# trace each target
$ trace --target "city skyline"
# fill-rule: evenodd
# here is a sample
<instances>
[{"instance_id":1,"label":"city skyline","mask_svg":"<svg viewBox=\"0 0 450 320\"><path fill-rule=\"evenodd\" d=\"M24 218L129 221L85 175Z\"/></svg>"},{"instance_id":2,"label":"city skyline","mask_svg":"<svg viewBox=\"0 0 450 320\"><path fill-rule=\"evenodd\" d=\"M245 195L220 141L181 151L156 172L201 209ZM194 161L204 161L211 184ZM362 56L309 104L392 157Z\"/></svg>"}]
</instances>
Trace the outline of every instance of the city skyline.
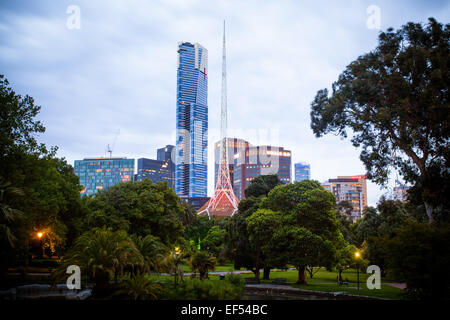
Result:
<instances>
[{"instance_id":1,"label":"city skyline","mask_svg":"<svg viewBox=\"0 0 450 320\"><path fill-rule=\"evenodd\" d=\"M81 9L81 30L66 29L67 3L42 2L24 7L25 2L1 3L0 54L2 71L18 93L31 95L42 108L39 118L48 130L41 140L47 144L59 146L58 156L65 156L69 163L86 156L101 156L108 143L112 142L116 129L122 129L112 157L156 158L155 148L175 142L174 111L176 82L174 49L180 40L202 43L210 52L209 98L211 127L219 127L220 77L220 36L221 22L225 16L229 26L230 58L229 83L230 135L259 144L281 145L293 152L293 163L306 160L314 168L312 178L321 181L334 176L365 173L357 150L349 141L330 136L317 140L309 127L310 103L317 90L330 84L357 55L375 48L379 30L367 29L367 8L373 2L351 3L343 9L332 3L294 5L245 3L217 3L218 8L203 6L200 2L157 4L118 4L75 2ZM442 21L449 16L449 5L444 2L420 3L377 1L381 11L381 29L396 28L410 21L425 21L431 15ZM209 129L208 196L214 188L213 143L219 136ZM368 183L369 205L374 205L383 192L372 183ZM278 142L263 137L265 128L279 127ZM245 123L252 129L240 134ZM330 57L330 48L340 48Z\"/></svg>"}]
</instances>

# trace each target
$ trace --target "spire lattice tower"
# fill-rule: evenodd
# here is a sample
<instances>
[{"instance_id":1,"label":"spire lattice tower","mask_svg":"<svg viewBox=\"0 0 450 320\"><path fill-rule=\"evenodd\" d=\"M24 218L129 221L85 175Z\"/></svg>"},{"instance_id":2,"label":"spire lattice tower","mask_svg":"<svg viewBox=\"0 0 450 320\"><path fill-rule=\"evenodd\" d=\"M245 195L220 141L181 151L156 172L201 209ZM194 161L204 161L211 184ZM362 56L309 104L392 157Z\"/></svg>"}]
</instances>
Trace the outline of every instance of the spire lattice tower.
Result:
<instances>
[{"instance_id":1,"label":"spire lattice tower","mask_svg":"<svg viewBox=\"0 0 450 320\"><path fill-rule=\"evenodd\" d=\"M220 152L220 160L217 181L213 197L199 209L198 214L208 214L208 216L230 216L236 213L238 209L238 205L239 201L235 195L232 187L229 170L228 157L227 128L227 97L226 74L226 53L225 30L225 20L224 22L223 45L222 70L222 81L221 104L221 129Z\"/></svg>"}]
</instances>

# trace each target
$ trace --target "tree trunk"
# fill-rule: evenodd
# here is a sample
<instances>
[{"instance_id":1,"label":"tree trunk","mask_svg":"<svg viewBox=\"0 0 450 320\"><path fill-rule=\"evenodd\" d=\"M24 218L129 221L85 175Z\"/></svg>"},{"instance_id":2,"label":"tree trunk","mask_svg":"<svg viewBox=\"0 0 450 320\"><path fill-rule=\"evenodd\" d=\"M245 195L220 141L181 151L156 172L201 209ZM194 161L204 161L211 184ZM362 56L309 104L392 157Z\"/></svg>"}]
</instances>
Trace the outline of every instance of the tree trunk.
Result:
<instances>
[{"instance_id":1,"label":"tree trunk","mask_svg":"<svg viewBox=\"0 0 450 320\"><path fill-rule=\"evenodd\" d=\"M264 267L263 272L263 279L265 280L269 280L270 278L270 267Z\"/></svg>"},{"instance_id":2,"label":"tree trunk","mask_svg":"<svg viewBox=\"0 0 450 320\"><path fill-rule=\"evenodd\" d=\"M339 281L343 282L341 281L343 281L342 278L342 270L339 270L339 279L338 277Z\"/></svg>"},{"instance_id":3,"label":"tree trunk","mask_svg":"<svg viewBox=\"0 0 450 320\"><path fill-rule=\"evenodd\" d=\"M298 273L298 282L297 280L296 284L307 284L305 276L305 267L297 267Z\"/></svg>"},{"instance_id":4,"label":"tree trunk","mask_svg":"<svg viewBox=\"0 0 450 320\"><path fill-rule=\"evenodd\" d=\"M260 275L260 270L259 268L255 268L255 269L251 271L254 273L255 277L258 281L259 283Z\"/></svg>"},{"instance_id":5,"label":"tree trunk","mask_svg":"<svg viewBox=\"0 0 450 320\"><path fill-rule=\"evenodd\" d=\"M181 264L180 269L180 281L183 282L183 278L184 274L183 266Z\"/></svg>"},{"instance_id":6,"label":"tree trunk","mask_svg":"<svg viewBox=\"0 0 450 320\"><path fill-rule=\"evenodd\" d=\"M433 214L433 209L434 209L432 205L426 202L424 202L425 207L427 216L428 216L429 222L430 223L432 223L434 221Z\"/></svg>"}]
</instances>

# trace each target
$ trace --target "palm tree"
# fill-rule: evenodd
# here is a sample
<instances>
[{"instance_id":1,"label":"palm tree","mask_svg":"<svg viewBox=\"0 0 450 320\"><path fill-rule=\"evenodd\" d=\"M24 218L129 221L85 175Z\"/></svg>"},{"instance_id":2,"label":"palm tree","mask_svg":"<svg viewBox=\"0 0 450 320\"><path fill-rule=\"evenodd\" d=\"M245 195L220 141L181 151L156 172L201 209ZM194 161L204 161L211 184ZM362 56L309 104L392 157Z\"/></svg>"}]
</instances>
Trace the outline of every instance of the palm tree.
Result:
<instances>
[{"instance_id":1,"label":"palm tree","mask_svg":"<svg viewBox=\"0 0 450 320\"><path fill-rule=\"evenodd\" d=\"M133 275L129 274L120 285L120 289L116 293L116 295L124 294L131 297L135 300L158 299L158 295L162 289L161 285L149 280L145 274L139 272Z\"/></svg>"},{"instance_id":2,"label":"palm tree","mask_svg":"<svg viewBox=\"0 0 450 320\"><path fill-rule=\"evenodd\" d=\"M144 265L145 272L149 274L151 269L157 272L162 271L162 262L164 259L165 255L168 250L166 246L155 237L151 235L147 235L146 237L136 236L131 236L137 248L143 256L145 263L145 267Z\"/></svg>"},{"instance_id":3,"label":"palm tree","mask_svg":"<svg viewBox=\"0 0 450 320\"><path fill-rule=\"evenodd\" d=\"M183 280L183 270L182 265L187 261L187 257L188 253L180 248L181 247L175 247L174 250L169 253L164 259L162 263L169 272L173 272L174 274L174 285L176 289L176 287L178 283L178 277L180 277L182 282Z\"/></svg>"},{"instance_id":4,"label":"palm tree","mask_svg":"<svg viewBox=\"0 0 450 320\"><path fill-rule=\"evenodd\" d=\"M126 232L122 230L116 231L112 231L105 228L92 230L83 234L76 240L74 245L70 250L63 263L57 271L56 277L61 278L65 276L65 271L68 265L74 264L79 266L83 270L94 280L96 292L100 295L107 294L110 288L109 281L113 276L117 286L117 277L120 271L126 266L142 266L144 263L144 258Z\"/></svg>"},{"instance_id":5,"label":"palm tree","mask_svg":"<svg viewBox=\"0 0 450 320\"><path fill-rule=\"evenodd\" d=\"M192 256L189 263L191 267L191 268L194 272L198 271L200 275L200 280L207 279L208 277L208 271L210 271L214 270L217 263L217 259L207 251L196 251Z\"/></svg>"},{"instance_id":6,"label":"palm tree","mask_svg":"<svg viewBox=\"0 0 450 320\"><path fill-rule=\"evenodd\" d=\"M10 183L5 181L0 176L0 226L1 234L6 236L7 241L11 247L14 247L17 239L10 228L10 224L23 217L23 212L17 209L12 208L11 206L6 203L6 196L9 195L12 197L19 196L24 196L25 194L22 189L16 187L12 187Z\"/></svg>"}]
</instances>

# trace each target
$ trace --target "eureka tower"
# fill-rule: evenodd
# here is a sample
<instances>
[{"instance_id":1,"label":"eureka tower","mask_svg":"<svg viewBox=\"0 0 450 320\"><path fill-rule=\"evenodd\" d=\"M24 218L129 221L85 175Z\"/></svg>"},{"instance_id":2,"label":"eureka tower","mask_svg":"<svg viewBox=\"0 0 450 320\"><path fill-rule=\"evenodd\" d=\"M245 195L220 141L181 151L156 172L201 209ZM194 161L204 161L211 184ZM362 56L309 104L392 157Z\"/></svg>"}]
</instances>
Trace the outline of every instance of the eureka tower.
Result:
<instances>
[{"instance_id":1,"label":"eureka tower","mask_svg":"<svg viewBox=\"0 0 450 320\"><path fill-rule=\"evenodd\" d=\"M206 49L198 43L180 42L178 48L177 89L176 129L177 133L176 140L175 192L182 198L207 197L207 147L208 139L207 135L208 127L208 115L207 94L208 54Z\"/></svg>"}]
</instances>

